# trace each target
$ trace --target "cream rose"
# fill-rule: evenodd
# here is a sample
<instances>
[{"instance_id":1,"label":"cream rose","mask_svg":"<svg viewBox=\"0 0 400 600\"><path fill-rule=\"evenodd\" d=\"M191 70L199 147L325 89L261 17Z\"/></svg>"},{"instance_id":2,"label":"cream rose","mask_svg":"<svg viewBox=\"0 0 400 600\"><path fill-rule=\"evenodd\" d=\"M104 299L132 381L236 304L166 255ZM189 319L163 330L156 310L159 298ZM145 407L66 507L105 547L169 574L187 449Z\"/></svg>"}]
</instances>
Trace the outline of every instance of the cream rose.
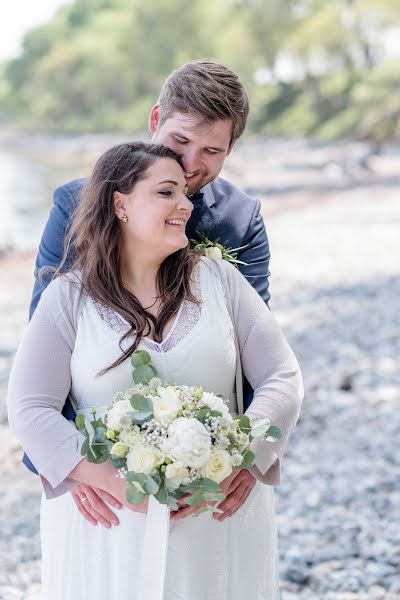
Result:
<instances>
[{"instance_id":1,"label":"cream rose","mask_svg":"<svg viewBox=\"0 0 400 600\"><path fill-rule=\"evenodd\" d=\"M127 456L127 465L128 471L132 471L139 473L151 474L156 466L164 462L164 456L155 448L147 446L136 446L131 448Z\"/></svg>"},{"instance_id":2,"label":"cream rose","mask_svg":"<svg viewBox=\"0 0 400 600\"><path fill-rule=\"evenodd\" d=\"M213 246L211 247L205 248L205 256L208 257L213 258L222 259L222 252L220 248Z\"/></svg>"},{"instance_id":3,"label":"cream rose","mask_svg":"<svg viewBox=\"0 0 400 600\"><path fill-rule=\"evenodd\" d=\"M203 467L201 471L202 476L210 479L217 483L221 482L232 473L232 467L231 460L230 456L228 452L224 450L215 450L211 455L207 463Z\"/></svg>"},{"instance_id":4,"label":"cream rose","mask_svg":"<svg viewBox=\"0 0 400 600\"><path fill-rule=\"evenodd\" d=\"M124 423L130 420L126 417L127 413L132 412L133 409L129 400L120 400L113 404L111 408L107 412L107 425L109 429L119 432L123 427Z\"/></svg>"},{"instance_id":5,"label":"cream rose","mask_svg":"<svg viewBox=\"0 0 400 600\"><path fill-rule=\"evenodd\" d=\"M122 457L128 452L129 448L120 442L116 442L112 447L109 453L115 456Z\"/></svg>"},{"instance_id":6,"label":"cream rose","mask_svg":"<svg viewBox=\"0 0 400 600\"><path fill-rule=\"evenodd\" d=\"M172 386L168 386L167 388L159 387L157 391L159 397L155 396L152 400L153 404L153 411L154 419L158 422L162 421L167 422L172 421L175 417L181 406L181 403L179 397L179 391L175 390Z\"/></svg>"},{"instance_id":7,"label":"cream rose","mask_svg":"<svg viewBox=\"0 0 400 600\"><path fill-rule=\"evenodd\" d=\"M209 433L205 428L202 423L195 418L179 417L168 427L168 437L163 444L162 450L176 461L180 461L185 466L195 468L201 468L209 459L211 452L211 438Z\"/></svg>"},{"instance_id":8,"label":"cream rose","mask_svg":"<svg viewBox=\"0 0 400 600\"><path fill-rule=\"evenodd\" d=\"M119 440L124 444L129 447L134 447L132 446L140 445L141 441L141 437L139 426L135 425L128 429L121 431L119 435Z\"/></svg>"},{"instance_id":9,"label":"cream rose","mask_svg":"<svg viewBox=\"0 0 400 600\"><path fill-rule=\"evenodd\" d=\"M189 474L188 469L184 467L179 463L172 463L167 465L165 473L165 486L167 489L174 490L178 488L182 483L186 484L189 483Z\"/></svg>"}]
</instances>

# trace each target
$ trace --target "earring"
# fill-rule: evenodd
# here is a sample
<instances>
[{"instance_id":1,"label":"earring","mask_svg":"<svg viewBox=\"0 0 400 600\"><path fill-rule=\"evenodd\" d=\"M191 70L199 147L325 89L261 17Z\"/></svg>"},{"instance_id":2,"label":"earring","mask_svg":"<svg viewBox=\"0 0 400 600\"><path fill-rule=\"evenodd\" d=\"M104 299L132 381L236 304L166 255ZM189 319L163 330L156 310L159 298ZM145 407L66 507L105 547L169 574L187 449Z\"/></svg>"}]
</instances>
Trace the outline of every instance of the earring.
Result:
<instances>
[{"instance_id":1,"label":"earring","mask_svg":"<svg viewBox=\"0 0 400 600\"><path fill-rule=\"evenodd\" d=\"M125 213L122 217L122 221L125 223L127 223L129 219L128 218L127 214Z\"/></svg>"}]
</instances>

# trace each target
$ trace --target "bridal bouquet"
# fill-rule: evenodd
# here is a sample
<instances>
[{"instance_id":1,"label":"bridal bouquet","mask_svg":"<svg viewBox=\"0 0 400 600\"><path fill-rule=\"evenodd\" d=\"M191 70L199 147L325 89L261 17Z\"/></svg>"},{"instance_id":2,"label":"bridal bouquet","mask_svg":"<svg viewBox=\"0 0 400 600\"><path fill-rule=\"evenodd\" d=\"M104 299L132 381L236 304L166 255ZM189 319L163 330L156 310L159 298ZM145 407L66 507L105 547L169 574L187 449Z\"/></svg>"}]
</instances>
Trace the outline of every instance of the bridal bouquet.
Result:
<instances>
[{"instance_id":1,"label":"bridal bouquet","mask_svg":"<svg viewBox=\"0 0 400 600\"><path fill-rule=\"evenodd\" d=\"M251 441L257 436L273 442L281 438L281 431L266 418L250 419L244 415L233 417L229 412L227 401L223 396L203 391L201 387L166 385L161 381L148 353L144 351L136 351L131 357L134 385L125 391L117 393L103 418L96 418L96 409L90 409L93 417L91 421L83 415L76 416L76 425L85 436L81 451L90 463L101 463L109 460L128 481L127 500L133 504L141 504L146 496L153 495L158 501L174 510L178 510L178 500L183 496L188 496L184 501L192 506L207 502L197 513L208 510L221 513L221 510L209 504L222 501L225 497L219 484L236 468L241 469L250 467L254 462L255 455L250 448Z\"/></svg>"}]
</instances>

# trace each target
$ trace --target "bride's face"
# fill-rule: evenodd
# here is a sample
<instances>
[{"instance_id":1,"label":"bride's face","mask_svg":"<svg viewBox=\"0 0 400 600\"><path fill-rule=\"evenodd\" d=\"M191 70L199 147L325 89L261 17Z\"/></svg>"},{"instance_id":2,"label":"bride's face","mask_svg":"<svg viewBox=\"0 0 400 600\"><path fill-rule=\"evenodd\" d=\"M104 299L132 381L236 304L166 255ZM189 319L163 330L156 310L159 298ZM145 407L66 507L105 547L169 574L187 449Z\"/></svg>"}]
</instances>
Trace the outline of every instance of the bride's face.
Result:
<instances>
[{"instance_id":1,"label":"bride's face","mask_svg":"<svg viewBox=\"0 0 400 600\"><path fill-rule=\"evenodd\" d=\"M125 195L115 191L114 197L115 213L120 220L126 214L128 218L127 222L121 222L123 241L131 247L139 248L162 260L174 252L187 246L188 242L185 232L185 227L193 209L193 205L187 198L187 185L182 168L175 160L168 158L159 158L154 161L147 171L145 178L137 182L131 193Z\"/></svg>"}]
</instances>

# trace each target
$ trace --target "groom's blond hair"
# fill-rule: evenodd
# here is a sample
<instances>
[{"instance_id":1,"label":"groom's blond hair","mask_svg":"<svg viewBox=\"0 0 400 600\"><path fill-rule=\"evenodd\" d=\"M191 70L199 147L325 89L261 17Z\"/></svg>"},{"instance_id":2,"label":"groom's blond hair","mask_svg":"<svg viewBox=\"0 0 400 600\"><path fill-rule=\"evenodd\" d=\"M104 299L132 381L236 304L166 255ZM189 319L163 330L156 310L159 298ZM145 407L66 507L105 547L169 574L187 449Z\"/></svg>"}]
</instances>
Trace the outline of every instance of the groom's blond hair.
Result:
<instances>
[{"instance_id":1,"label":"groom's blond hair","mask_svg":"<svg viewBox=\"0 0 400 600\"><path fill-rule=\"evenodd\" d=\"M198 59L185 64L178 69L172 72L163 85L158 102L160 107L160 125L175 113L182 113L198 116L206 124L210 124L218 120L232 119L232 129L231 144L241 136L245 128L249 111L249 103L247 94L240 80L229 68L224 65L209 59Z\"/></svg>"}]
</instances>

